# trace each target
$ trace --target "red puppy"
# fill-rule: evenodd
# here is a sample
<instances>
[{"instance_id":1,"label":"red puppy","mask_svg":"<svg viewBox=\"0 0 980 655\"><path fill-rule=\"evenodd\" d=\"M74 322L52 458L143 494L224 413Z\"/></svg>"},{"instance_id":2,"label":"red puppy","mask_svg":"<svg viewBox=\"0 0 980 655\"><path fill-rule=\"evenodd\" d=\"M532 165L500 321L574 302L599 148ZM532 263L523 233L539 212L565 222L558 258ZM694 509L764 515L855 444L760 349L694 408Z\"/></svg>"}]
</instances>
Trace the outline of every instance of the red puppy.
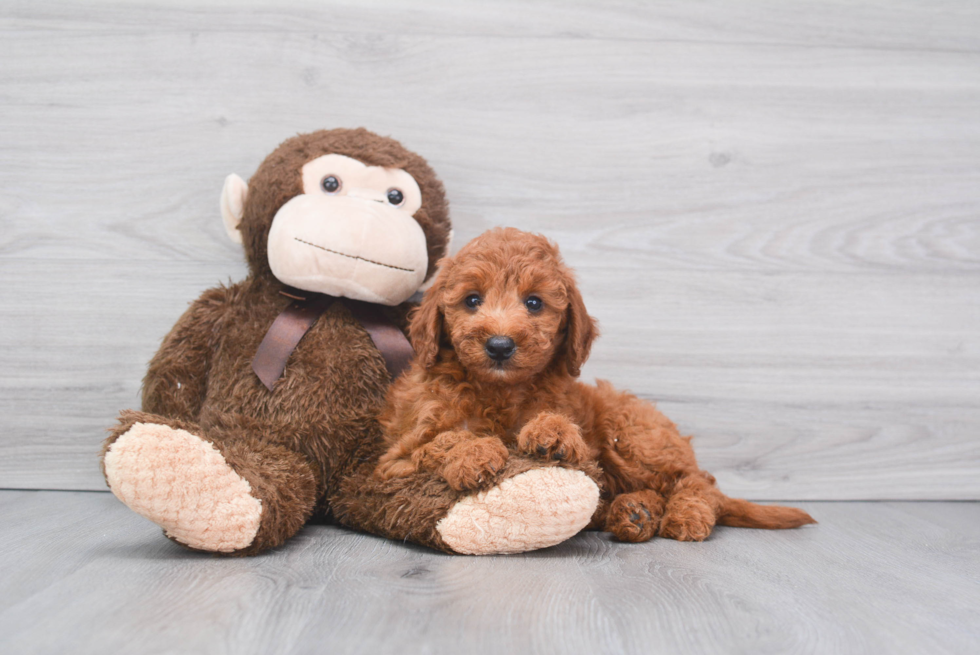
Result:
<instances>
[{"instance_id":1,"label":"red puppy","mask_svg":"<svg viewBox=\"0 0 980 655\"><path fill-rule=\"evenodd\" d=\"M466 245L456 256L442 261L440 273L412 318L409 332L417 356L410 370L391 387L383 420L391 447L381 459L375 474L384 479L406 475L422 467L439 473L455 490L470 490L490 486L508 457L508 448L546 459L576 464L597 460L603 472L603 499L592 525L609 531L622 541L645 541L656 535L682 540L704 540L716 523L741 527L790 528L814 522L806 512L791 508L759 505L722 495L712 475L699 469L688 438L680 436L674 424L651 405L600 380L594 387L576 381L597 332L595 321L587 314L572 273L563 263L557 248L543 237L507 228L489 231Z\"/></svg>"}]
</instances>

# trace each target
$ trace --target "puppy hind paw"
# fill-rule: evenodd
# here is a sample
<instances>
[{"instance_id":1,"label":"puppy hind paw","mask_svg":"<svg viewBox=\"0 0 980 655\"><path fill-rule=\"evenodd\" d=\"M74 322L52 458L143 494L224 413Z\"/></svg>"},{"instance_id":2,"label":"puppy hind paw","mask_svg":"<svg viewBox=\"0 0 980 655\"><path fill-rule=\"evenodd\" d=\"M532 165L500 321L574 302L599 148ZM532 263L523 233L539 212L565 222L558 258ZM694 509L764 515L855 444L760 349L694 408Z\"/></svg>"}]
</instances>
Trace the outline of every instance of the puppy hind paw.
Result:
<instances>
[{"instance_id":1,"label":"puppy hind paw","mask_svg":"<svg viewBox=\"0 0 980 655\"><path fill-rule=\"evenodd\" d=\"M660 527L660 536L681 541L703 541L709 537L715 524L715 515L713 509L706 501L699 499L687 499L680 502L669 502Z\"/></svg>"},{"instance_id":2,"label":"puppy hind paw","mask_svg":"<svg viewBox=\"0 0 980 655\"><path fill-rule=\"evenodd\" d=\"M663 511L663 499L658 497L647 497L654 492L636 492L621 495L615 498L610 507L606 516L605 529L621 541L634 543L647 541L655 535L659 527Z\"/></svg>"}]
</instances>

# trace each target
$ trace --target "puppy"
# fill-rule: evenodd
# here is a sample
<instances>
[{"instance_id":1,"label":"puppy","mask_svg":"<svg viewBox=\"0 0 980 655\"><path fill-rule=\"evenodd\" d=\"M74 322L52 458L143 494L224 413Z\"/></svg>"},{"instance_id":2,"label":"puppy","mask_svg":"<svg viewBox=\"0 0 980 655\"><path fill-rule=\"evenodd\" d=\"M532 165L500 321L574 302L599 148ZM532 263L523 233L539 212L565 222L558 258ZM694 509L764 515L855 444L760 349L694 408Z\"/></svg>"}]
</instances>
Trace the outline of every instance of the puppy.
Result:
<instances>
[{"instance_id":1,"label":"puppy","mask_svg":"<svg viewBox=\"0 0 980 655\"><path fill-rule=\"evenodd\" d=\"M382 479L403 476L422 468L437 472L455 490L468 491L491 486L512 450L553 462L576 465L596 460L602 471L603 500L591 526L612 532L620 541L641 542L657 535L682 540L705 540L716 524L773 529L790 528L814 522L806 512L791 508L759 505L725 496L717 488L712 475L699 469L688 437L682 437L673 423L651 405L600 380L596 387L576 381L598 331L595 322L587 313L571 271L564 265L556 246L543 237L508 228L491 230L466 245L455 257L442 260L439 274L412 317L409 332L417 356L409 370L392 385L382 419L390 444L374 473Z\"/></svg>"}]
</instances>

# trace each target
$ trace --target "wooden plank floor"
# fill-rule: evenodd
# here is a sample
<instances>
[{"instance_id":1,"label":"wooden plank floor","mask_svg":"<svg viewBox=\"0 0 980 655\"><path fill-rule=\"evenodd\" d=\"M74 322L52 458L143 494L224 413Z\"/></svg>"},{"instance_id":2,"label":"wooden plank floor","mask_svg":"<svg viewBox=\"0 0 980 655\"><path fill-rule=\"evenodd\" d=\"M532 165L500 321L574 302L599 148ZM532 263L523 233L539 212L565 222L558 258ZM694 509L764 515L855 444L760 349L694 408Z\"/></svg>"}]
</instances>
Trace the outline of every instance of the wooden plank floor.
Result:
<instances>
[{"instance_id":1,"label":"wooden plank floor","mask_svg":"<svg viewBox=\"0 0 980 655\"><path fill-rule=\"evenodd\" d=\"M310 526L284 548L254 559L225 559L189 552L162 538L156 527L129 511L106 492L0 491L0 653L263 653L525 653L667 653L977 653L980 630L980 502L802 503L822 523L796 531L770 532L722 528L705 544L684 544L663 539L639 545L617 544L601 533L585 533L556 548L519 556L475 558L442 554L329 526Z\"/></svg>"}]
</instances>

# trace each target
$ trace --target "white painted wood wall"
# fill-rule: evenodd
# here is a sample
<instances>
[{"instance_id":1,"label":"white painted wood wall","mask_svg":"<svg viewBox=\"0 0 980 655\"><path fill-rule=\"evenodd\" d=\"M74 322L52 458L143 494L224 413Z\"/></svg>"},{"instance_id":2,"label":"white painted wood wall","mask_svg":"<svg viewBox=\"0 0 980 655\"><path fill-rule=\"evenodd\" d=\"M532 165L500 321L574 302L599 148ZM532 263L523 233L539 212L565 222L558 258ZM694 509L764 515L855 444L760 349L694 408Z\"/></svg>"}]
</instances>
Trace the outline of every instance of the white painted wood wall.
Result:
<instances>
[{"instance_id":1,"label":"white painted wood wall","mask_svg":"<svg viewBox=\"0 0 980 655\"><path fill-rule=\"evenodd\" d=\"M226 173L248 176L282 139L314 128L363 126L396 137L428 158L447 186L459 243L502 223L545 233L560 243L604 332L584 375L604 377L654 400L694 438L702 465L716 473L726 492L758 499L980 499L980 3L964 1L578 2L264 2L209 0L176 2L3 2L0 15L0 488L104 489L95 454L117 410L136 406L144 365L184 307L204 289L245 274L240 250L225 238L216 201Z\"/></svg>"}]
</instances>

